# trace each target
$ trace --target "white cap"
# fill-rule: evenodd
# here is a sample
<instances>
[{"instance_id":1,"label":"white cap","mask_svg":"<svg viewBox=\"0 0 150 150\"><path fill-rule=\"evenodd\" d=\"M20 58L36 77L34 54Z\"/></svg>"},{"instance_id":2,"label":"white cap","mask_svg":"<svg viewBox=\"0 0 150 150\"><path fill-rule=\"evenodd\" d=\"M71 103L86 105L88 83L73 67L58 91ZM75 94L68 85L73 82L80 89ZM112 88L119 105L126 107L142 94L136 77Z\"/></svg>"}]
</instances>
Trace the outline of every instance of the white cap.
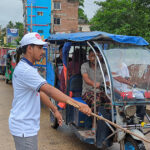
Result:
<instances>
[{"instance_id":1,"label":"white cap","mask_svg":"<svg viewBox=\"0 0 150 150\"><path fill-rule=\"evenodd\" d=\"M24 35L21 41L20 40L21 47L32 44L39 45L46 45L47 43L48 42L43 42L39 33L35 32L31 32L33 33L28 33Z\"/></svg>"}]
</instances>

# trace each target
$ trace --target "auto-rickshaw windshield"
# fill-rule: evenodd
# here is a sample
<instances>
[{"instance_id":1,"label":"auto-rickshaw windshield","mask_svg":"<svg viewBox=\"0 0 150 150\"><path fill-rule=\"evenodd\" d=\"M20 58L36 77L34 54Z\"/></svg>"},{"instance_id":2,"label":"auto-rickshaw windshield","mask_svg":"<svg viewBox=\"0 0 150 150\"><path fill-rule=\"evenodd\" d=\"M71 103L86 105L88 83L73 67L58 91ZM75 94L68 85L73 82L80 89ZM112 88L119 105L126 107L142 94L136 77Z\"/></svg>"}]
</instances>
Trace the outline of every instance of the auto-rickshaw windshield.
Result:
<instances>
[{"instance_id":1,"label":"auto-rickshaw windshield","mask_svg":"<svg viewBox=\"0 0 150 150\"><path fill-rule=\"evenodd\" d=\"M145 98L149 99L150 97L149 93L150 87L150 51L147 49L143 47L124 47L122 48L116 48L104 50L104 52L109 64L113 79L113 87L115 95L115 99L118 100L124 99L125 100L133 100L137 99L144 100Z\"/></svg>"}]
</instances>

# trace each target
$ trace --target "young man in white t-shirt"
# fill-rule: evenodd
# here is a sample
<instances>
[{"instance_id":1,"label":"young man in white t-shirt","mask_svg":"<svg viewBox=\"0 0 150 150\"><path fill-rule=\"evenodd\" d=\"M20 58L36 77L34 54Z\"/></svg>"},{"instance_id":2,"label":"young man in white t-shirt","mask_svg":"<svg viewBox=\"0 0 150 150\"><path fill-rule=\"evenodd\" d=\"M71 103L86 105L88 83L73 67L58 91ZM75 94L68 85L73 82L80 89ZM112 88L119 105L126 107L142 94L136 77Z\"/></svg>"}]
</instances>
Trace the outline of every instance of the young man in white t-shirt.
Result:
<instances>
[{"instance_id":1,"label":"young man in white t-shirt","mask_svg":"<svg viewBox=\"0 0 150 150\"><path fill-rule=\"evenodd\" d=\"M57 89L48 84L45 79L40 76L37 70L33 65L35 61L40 61L44 53L43 46L47 43L42 41L40 36L38 33L34 32L35 33L29 33L24 36L20 42L24 56L17 65L15 69L13 74L13 78L12 83L13 81L14 96L12 104L12 108L10 112L9 121L9 128L12 135L13 135L16 147L16 150L38 150L38 146L37 138L38 132L40 128L40 95L42 101L55 112L55 116L56 116L60 125L62 124L62 118L60 114L58 112L55 106L54 107L47 96L51 97L57 101L62 102L68 103L68 101L70 101L75 104L79 106L79 110L88 115L92 114L91 113L91 109L85 104L80 103L67 96Z\"/></svg>"}]
</instances>

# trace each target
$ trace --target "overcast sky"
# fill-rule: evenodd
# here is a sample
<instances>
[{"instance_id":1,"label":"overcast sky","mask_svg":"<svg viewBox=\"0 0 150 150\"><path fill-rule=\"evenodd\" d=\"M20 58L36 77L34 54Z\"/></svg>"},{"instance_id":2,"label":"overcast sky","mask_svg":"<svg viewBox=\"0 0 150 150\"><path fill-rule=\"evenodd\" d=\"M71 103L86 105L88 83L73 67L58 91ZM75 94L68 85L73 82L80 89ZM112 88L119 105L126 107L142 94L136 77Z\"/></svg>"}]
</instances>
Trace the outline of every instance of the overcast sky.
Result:
<instances>
[{"instance_id":1,"label":"overcast sky","mask_svg":"<svg viewBox=\"0 0 150 150\"><path fill-rule=\"evenodd\" d=\"M1 1L0 4L0 25L2 25L2 27L5 27L6 25L10 20L15 23L15 22L20 21L18 22L23 22L23 11L22 0L0 0ZM85 0L85 5L84 3L85 7L85 12L87 15L89 19L91 19L96 11L98 7L94 4L94 2L95 0ZM96 0L98 1L103 1L101 0Z\"/></svg>"},{"instance_id":2,"label":"overcast sky","mask_svg":"<svg viewBox=\"0 0 150 150\"><path fill-rule=\"evenodd\" d=\"M94 5L94 1L105 1L103 0L85 0L84 5L84 9L86 16L87 14L88 19L91 19L96 12L98 8L98 7L95 3Z\"/></svg>"},{"instance_id":3,"label":"overcast sky","mask_svg":"<svg viewBox=\"0 0 150 150\"><path fill-rule=\"evenodd\" d=\"M0 25L4 26L3 27L11 20L13 22L18 22L16 21L23 22L23 11L22 0L0 0L1 1L0 4Z\"/></svg>"}]
</instances>

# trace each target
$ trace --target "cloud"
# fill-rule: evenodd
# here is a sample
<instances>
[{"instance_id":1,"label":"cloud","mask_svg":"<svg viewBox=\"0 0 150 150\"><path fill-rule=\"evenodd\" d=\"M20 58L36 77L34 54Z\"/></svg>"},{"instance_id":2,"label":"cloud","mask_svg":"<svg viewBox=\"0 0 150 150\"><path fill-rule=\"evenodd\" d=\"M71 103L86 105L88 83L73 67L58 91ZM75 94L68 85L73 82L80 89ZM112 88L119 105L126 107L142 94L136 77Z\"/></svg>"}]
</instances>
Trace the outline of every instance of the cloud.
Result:
<instances>
[{"instance_id":1,"label":"cloud","mask_svg":"<svg viewBox=\"0 0 150 150\"><path fill-rule=\"evenodd\" d=\"M88 19L91 19L95 14L99 7L99 6L94 3L96 1L100 2L101 1L106 1L104 0L85 0L84 3L84 9L86 16L87 14Z\"/></svg>"},{"instance_id":2,"label":"cloud","mask_svg":"<svg viewBox=\"0 0 150 150\"><path fill-rule=\"evenodd\" d=\"M88 19L91 19L94 15L96 12L98 8L99 7L95 4L94 3L95 0L85 0L84 5L84 9L86 16L87 14ZM97 0L97 1L98 1L99 0Z\"/></svg>"},{"instance_id":3,"label":"cloud","mask_svg":"<svg viewBox=\"0 0 150 150\"><path fill-rule=\"evenodd\" d=\"M0 7L0 26L1 24L4 28L10 20L11 21L14 23L18 21L21 22L23 22L23 9L22 0L1 0Z\"/></svg>"}]
</instances>

